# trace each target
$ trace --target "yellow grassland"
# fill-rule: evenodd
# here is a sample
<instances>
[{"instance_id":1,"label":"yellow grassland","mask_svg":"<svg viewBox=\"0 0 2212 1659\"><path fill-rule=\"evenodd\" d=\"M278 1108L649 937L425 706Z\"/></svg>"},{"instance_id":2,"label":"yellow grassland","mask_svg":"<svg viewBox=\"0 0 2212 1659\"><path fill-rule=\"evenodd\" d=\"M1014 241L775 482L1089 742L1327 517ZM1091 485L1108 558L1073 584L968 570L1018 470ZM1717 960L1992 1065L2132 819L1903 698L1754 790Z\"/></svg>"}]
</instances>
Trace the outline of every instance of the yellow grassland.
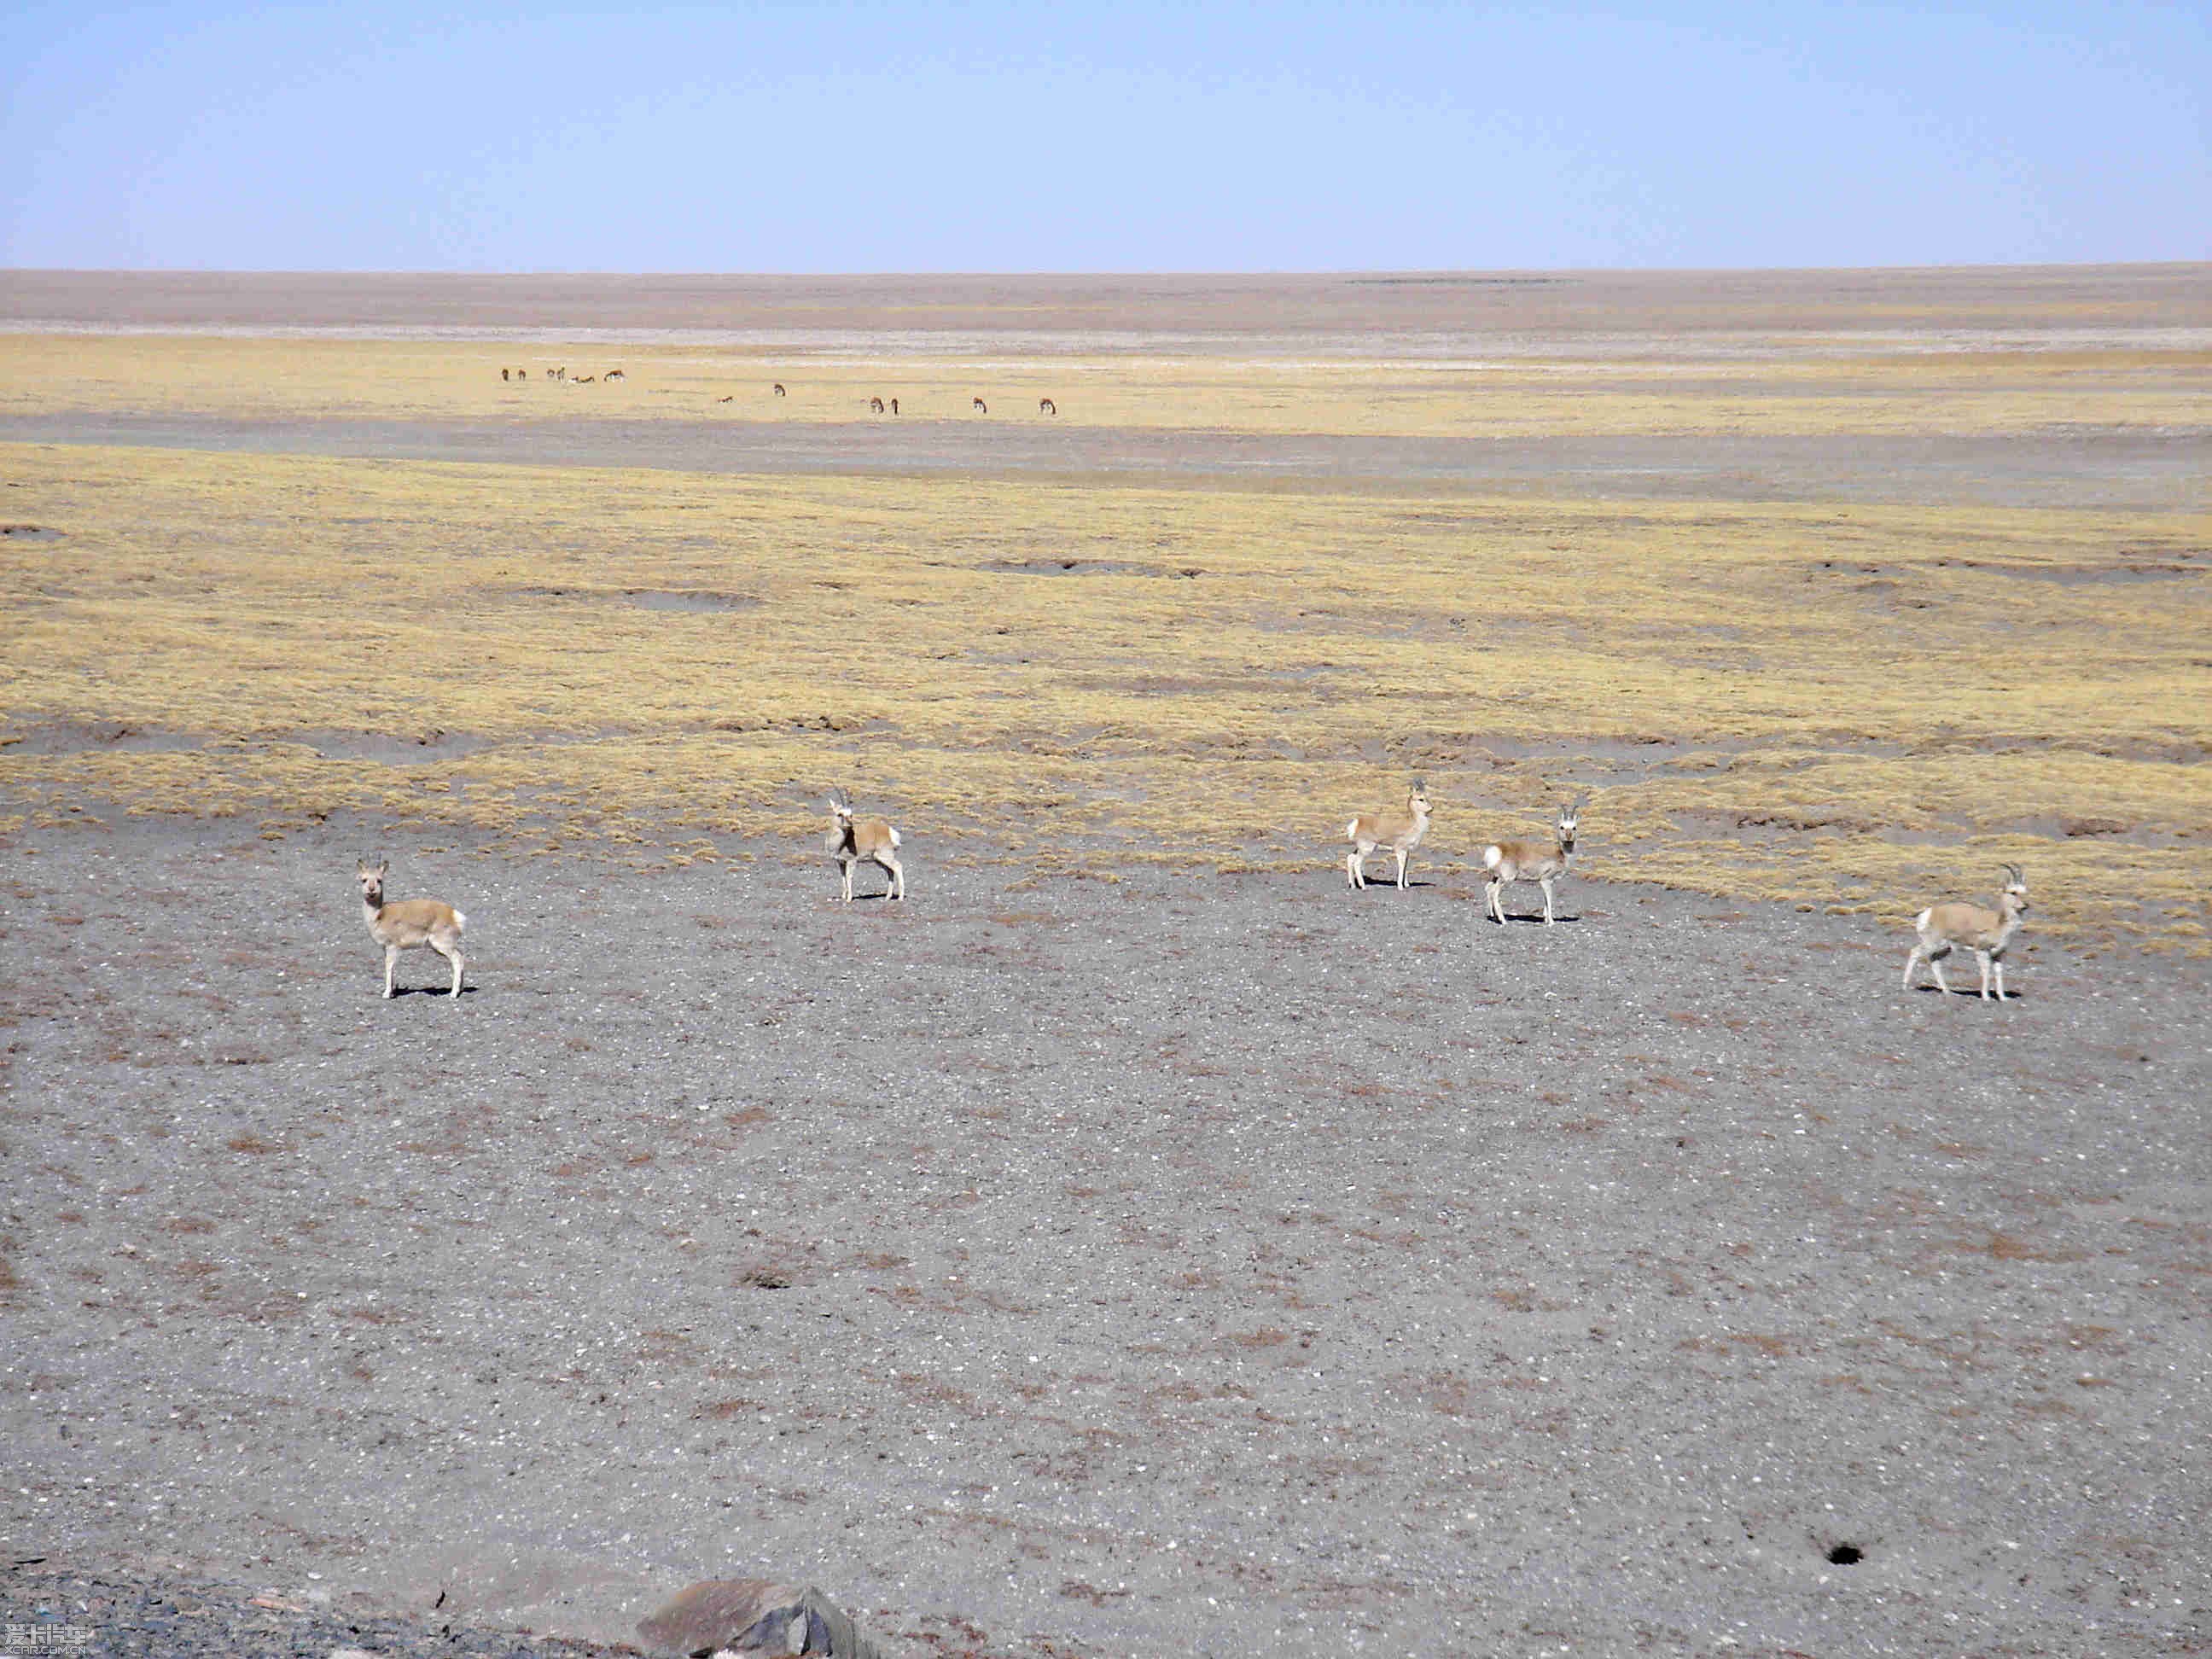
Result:
<instances>
[{"instance_id":1,"label":"yellow grassland","mask_svg":"<svg viewBox=\"0 0 2212 1659\"><path fill-rule=\"evenodd\" d=\"M0 334L0 414L125 411L245 419L327 418L487 421L525 424L585 418L786 423L867 422L871 397L898 398L903 420L1040 422L1146 429L1389 436L1913 434L2201 425L2212 419L2212 354L2202 350L2025 353L1905 352L1774 361L1503 360L1491 365L1234 357L808 357L688 346L557 346L534 343ZM555 366L595 377L591 386L545 379ZM530 380L501 381L501 368L528 369ZM1056 417L1037 412L1043 396L1057 403ZM623 381L599 379L619 366Z\"/></svg>"},{"instance_id":2,"label":"yellow grassland","mask_svg":"<svg viewBox=\"0 0 2212 1659\"><path fill-rule=\"evenodd\" d=\"M902 477L736 477L0 445L1 516L63 532L0 543L0 826L83 822L127 811L240 816L268 832L346 812L450 829L456 845L611 853L643 860L810 855L824 788L843 782L906 831L921 896L933 858L1014 856L1047 870L1110 871L1130 860L1316 872L1338 858L1343 821L1424 776L1438 809L1425 863L1458 884L1486 838L1541 830L1556 802L1586 790L1585 853L1597 875L1903 916L1936 896L1987 891L2001 860L2028 867L2042 928L2087 945L2122 939L2204 955L2212 805L2201 760L2212 714L2205 514L1744 504L1586 503ZM293 395L247 356L278 347L216 342L256 395ZM449 374L428 378L426 399L458 398Z\"/></svg>"}]
</instances>

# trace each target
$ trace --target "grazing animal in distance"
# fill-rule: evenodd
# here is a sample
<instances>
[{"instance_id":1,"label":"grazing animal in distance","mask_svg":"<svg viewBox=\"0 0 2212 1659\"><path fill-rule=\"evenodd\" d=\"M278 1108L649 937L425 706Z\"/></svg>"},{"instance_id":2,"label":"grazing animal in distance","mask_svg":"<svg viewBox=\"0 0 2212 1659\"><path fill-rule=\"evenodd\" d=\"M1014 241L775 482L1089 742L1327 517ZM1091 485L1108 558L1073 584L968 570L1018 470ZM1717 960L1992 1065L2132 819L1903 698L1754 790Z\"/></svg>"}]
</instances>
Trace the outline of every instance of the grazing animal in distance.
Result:
<instances>
[{"instance_id":1,"label":"grazing animal in distance","mask_svg":"<svg viewBox=\"0 0 2212 1659\"><path fill-rule=\"evenodd\" d=\"M972 411L985 414L988 413L988 405L981 397L976 397L972 399Z\"/></svg>"},{"instance_id":2,"label":"grazing animal in distance","mask_svg":"<svg viewBox=\"0 0 2212 1659\"><path fill-rule=\"evenodd\" d=\"M1041 398L1039 404L1039 413L1049 415L1056 415L1056 404L1049 398Z\"/></svg>"},{"instance_id":3,"label":"grazing animal in distance","mask_svg":"<svg viewBox=\"0 0 2212 1659\"><path fill-rule=\"evenodd\" d=\"M864 860L874 862L888 874L890 884L886 895L889 899L902 901L905 896L902 869L897 854L902 842L898 830L884 819L856 817L848 793L842 791L829 797L832 817L826 847L840 866L842 880L841 902L853 901L853 872L855 863Z\"/></svg>"},{"instance_id":4,"label":"grazing animal in distance","mask_svg":"<svg viewBox=\"0 0 2212 1659\"><path fill-rule=\"evenodd\" d=\"M1395 886L1404 890L1408 856L1425 836L1432 810L1421 780L1413 781L1403 811L1385 811L1358 815L1348 823L1346 834L1352 848L1346 860L1348 884L1360 890L1367 885L1364 867L1366 856L1386 846L1395 855Z\"/></svg>"},{"instance_id":5,"label":"grazing animal in distance","mask_svg":"<svg viewBox=\"0 0 2212 1659\"><path fill-rule=\"evenodd\" d=\"M1926 908L1914 919L1917 943L1905 964L1902 988L1911 989L1916 966L1924 957L1942 994L1952 994L1940 964L1956 946L1973 951L1978 961L1981 976L1979 994L1982 1000L1990 1000L1992 971L1995 975L1996 1000L2004 1001L2002 957L2030 907L2025 875L2017 866L2007 865L1996 911L1967 902L1945 902Z\"/></svg>"},{"instance_id":6,"label":"grazing animal in distance","mask_svg":"<svg viewBox=\"0 0 2212 1659\"><path fill-rule=\"evenodd\" d=\"M595 376L578 376L574 383L580 385L594 384Z\"/></svg>"},{"instance_id":7,"label":"grazing animal in distance","mask_svg":"<svg viewBox=\"0 0 2212 1659\"><path fill-rule=\"evenodd\" d=\"M605 372L602 378L605 381L611 382L627 380L623 370L617 368Z\"/></svg>"},{"instance_id":8,"label":"grazing animal in distance","mask_svg":"<svg viewBox=\"0 0 2212 1659\"><path fill-rule=\"evenodd\" d=\"M568 372L564 365L550 372L549 377L559 380L565 381L568 378Z\"/></svg>"},{"instance_id":9,"label":"grazing animal in distance","mask_svg":"<svg viewBox=\"0 0 2212 1659\"><path fill-rule=\"evenodd\" d=\"M723 397L716 400L718 404L726 404L733 401L733 394Z\"/></svg>"},{"instance_id":10,"label":"grazing animal in distance","mask_svg":"<svg viewBox=\"0 0 2212 1659\"><path fill-rule=\"evenodd\" d=\"M502 382L507 381L511 379L509 369L502 367L501 371Z\"/></svg>"},{"instance_id":11,"label":"grazing animal in distance","mask_svg":"<svg viewBox=\"0 0 2212 1659\"><path fill-rule=\"evenodd\" d=\"M462 912L444 902L422 898L386 902L384 896L384 878L388 871L388 860L380 859L374 865L361 860L357 871L367 926L376 941L385 948L385 999L394 997L394 975L400 951L423 945L443 956L452 967L451 998L458 999L462 992L465 962L461 946L465 919Z\"/></svg>"},{"instance_id":12,"label":"grazing animal in distance","mask_svg":"<svg viewBox=\"0 0 2212 1659\"><path fill-rule=\"evenodd\" d=\"M1553 882L1568 871L1574 851L1577 819L1586 799L1563 811L1557 823L1557 842L1551 844L1528 840L1504 841L1486 846L1481 857L1488 873L1486 896L1488 911L1501 926L1506 921L1503 904L1503 891L1516 880L1536 880L1544 893L1546 925L1553 924Z\"/></svg>"},{"instance_id":13,"label":"grazing animal in distance","mask_svg":"<svg viewBox=\"0 0 2212 1659\"><path fill-rule=\"evenodd\" d=\"M772 383L772 393L778 398L782 398L787 395L785 386L781 383Z\"/></svg>"},{"instance_id":14,"label":"grazing animal in distance","mask_svg":"<svg viewBox=\"0 0 2212 1659\"><path fill-rule=\"evenodd\" d=\"M899 399L894 396L890 401L890 413L896 416L899 413Z\"/></svg>"},{"instance_id":15,"label":"grazing animal in distance","mask_svg":"<svg viewBox=\"0 0 2212 1659\"><path fill-rule=\"evenodd\" d=\"M879 415L885 412L885 407L884 400L879 397L872 397L870 400L870 406L872 412Z\"/></svg>"},{"instance_id":16,"label":"grazing animal in distance","mask_svg":"<svg viewBox=\"0 0 2212 1659\"><path fill-rule=\"evenodd\" d=\"M526 368L516 370L517 379L526 381L529 378L529 374Z\"/></svg>"}]
</instances>

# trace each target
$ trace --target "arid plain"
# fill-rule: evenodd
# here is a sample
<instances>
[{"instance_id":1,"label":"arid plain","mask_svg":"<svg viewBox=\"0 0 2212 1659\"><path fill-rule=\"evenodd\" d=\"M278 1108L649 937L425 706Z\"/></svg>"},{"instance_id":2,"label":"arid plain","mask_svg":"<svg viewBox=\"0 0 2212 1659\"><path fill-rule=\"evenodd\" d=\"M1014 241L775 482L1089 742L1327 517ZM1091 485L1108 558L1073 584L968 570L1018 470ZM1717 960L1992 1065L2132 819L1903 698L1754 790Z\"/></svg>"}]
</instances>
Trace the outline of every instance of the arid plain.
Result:
<instances>
[{"instance_id":1,"label":"arid plain","mask_svg":"<svg viewBox=\"0 0 2212 1659\"><path fill-rule=\"evenodd\" d=\"M3 1392L12 1550L110 1569L612 1638L684 1582L754 1571L811 1577L899 1650L999 1655L1371 1651L2185 1652L2206 1634L2208 1182L2212 270L2191 267L1993 271L1079 279L242 278L0 272L0 825L7 856ZM2001 1006L1898 989L1911 913L1935 896L1986 895L2002 862L2026 867L2035 902ZM470 913L471 994L381 1002L351 867L385 847L398 896L435 893ZM1479 848L1588 797L1559 927L1482 921ZM818 837L833 784L901 823L913 899L840 907ZM1438 808L1408 891L1345 890L1341 827L1420 776Z\"/></svg>"}]
</instances>

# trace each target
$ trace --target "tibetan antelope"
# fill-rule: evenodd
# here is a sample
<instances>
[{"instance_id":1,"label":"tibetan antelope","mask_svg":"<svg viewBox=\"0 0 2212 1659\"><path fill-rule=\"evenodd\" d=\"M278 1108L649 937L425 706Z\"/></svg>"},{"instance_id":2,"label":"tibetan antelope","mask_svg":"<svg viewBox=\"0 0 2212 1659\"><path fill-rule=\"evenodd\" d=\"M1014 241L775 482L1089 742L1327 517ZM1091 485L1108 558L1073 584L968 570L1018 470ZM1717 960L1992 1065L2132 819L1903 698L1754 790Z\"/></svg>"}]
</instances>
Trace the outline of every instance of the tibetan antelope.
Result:
<instances>
[{"instance_id":1,"label":"tibetan antelope","mask_svg":"<svg viewBox=\"0 0 2212 1659\"><path fill-rule=\"evenodd\" d=\"M594 384L595 377L587 375L577 377L574 383L580 385Z\"/></svg>"},{"instance_id":2,"label":"tibetan antelope","mask_svg":"<svg viewBox=\"0 0 2212 1659\"><path fill-rule=\"evenodd\" d=\"M885 412L885 407L884 400L879 397L872 397L870 400L871 412L880 415Z\"/></svg>"},{"instance_id":3,"label":"tibetan antelope","mask_svg":"<svg viewBox=\"0 0 2212 1659\"><path fill-rule=\"evenodd\" d=\"M787 395L785 386L780 383L772 383L772 390L773 395L778 398L783 398Z\"/></svg>"},{"instance_id":4,"label":"tibetan antelope","mask_svg":"<svg viewBox=\"0 0 2212 1659\"><path fill-rule=\"evenodd\" d=\"M1352 848L1346 860L1348 884L1361 890L1368 884L1363 870L1366 856L1387 846L1395 858L1395 886L1405 890L1407 858L1424 836L1431 817L1431 805L1420 780L1413 781L1403 811L1366 813L1355 817L1347 826L1346 836Z\"/></svg>"},{"instance_id":5,"label":"tibetan antelope","mask_svg":"<svg viewBox=\"0 0 2212 1659\"><path fill-rule=\"evenodd\" d=\"M984 400L979 397L972 398L971 405L973 412L988 414L988 406Z\"/></svg>"},{"instance_id":6,"label":"tibetan antelope","mask_svg":"<svg viewBox=\"0 0 2212 1659\"><path fill-rule=\"evenodd\" d=\"M558 380L565 381L568 378L568 372L564 365L547 372L548 377Z\"/></svg>"},{"instance_id":7,"label":"tibetan antelope","mask_svg":"<svg viewBox=\"0 0 2212 1659\"><path fill-rule=\"evenodd\" d=\"M890 413L896 417L899 413L899 399L894 396L890 401Z\"/></svg>"},{"instance_id":8,"label":"tibetan antelope","mask_svg":"<svg viewBox=\"0 0 2212 1659\"><path fill-rule=\"evenodd\" d=\"M529 374L526 368L516 370L516 379L526 381L529 378Z\"/></svg>"},{"instance_id":9,"label":"tibetan antelope","mask_svg":"<svg viewBox=\"0 0 2212 1659\"><path fill-rule=\"evenodd\" d=\"M423 898L386 902L383 885L389 862L380 858L374 866L363 860L357 867L366 924L375 940L385 948L385 999L394 997L394 973L401 950L425 945L445 957L452 967L451 998L461 995L465 962L461 946L465 915L445 902Z\"/></svg>"},{"instance_id":10,"label":"tibetan antelope","mask_svg":"<svg viewBox=\"0 0 2212 1659\"><path fill-rule=\"evenodd\" d=\"M1512 840L1489 844L1483 849L1482 860L1488 872L1486 896L1488 911L1501 926L1506 921L1502 902L1504 890L1516 880L1537 881L1544 893L1546 925L1553 924L1553 882L1569 870L1574 851L1577 822L1585 799L1564 811L1558 820L1556 843L1549 845L1533 840Z\"/></svg>"},{"instance_id":11,"label":"tibetan antelope","mask_svg":"<svg viewBox=\"0 0 2212 1659\"><path fill-rule=\"evenodd\" d=\"M510 369L502 367L501 373L502 382L509 381L511 378Z\"/></svg>"},{"instance_id":12,"label":"tibetan antelope","mask_svg":"<svg viewBox=\"0 0 2212 1659\"><path fill-rule=\"evenodd\" d=\"M726 404L733 401L733 394L728 396L725 396L716 400L718 404Z\"/></svg>"},{"instance_id":13,"label":"tibetan antelope","mask_svg":"<svg viewBox=\"0 0 2212 1659\"><path fill-rule=\"evenodd\" d=\"M1039 413L1048 415L1056 415L1056 405L1051 398L1041 398L1039 403Z\"/></svg>"},{"instance_id":14,"label":"tibetan antelope","mask_svg":"<svg viewBox=\"0 0 2212 1659\"><path fill-rule=\"evenodd\" d=\"M2005 1000L2002 961L2013 935L2018 931L2030 906L2025 876L2018 866L2007 864L1996 910L1965 902L1943 902L1921 911L1913 922L1918 938L1904 969L1903 988L1911 989L1916 967L1924 957L1939 987L1947 996L1952 993L1940 963L1956 946L1974 951L1981 969L1980 998L1990 1000L1992 971L1995 975L1996 1000Z\"/></svg>"},{"instance_id":15,"label":"tibetan antelope","mask_svg":"<svg viewBox=\"0 0 2212 1659\"><path fill-rule=\"evenodd\" d=\"M898 830L882 818L856 818L848 794L842 792L829 798L832 818L825 846L840 866L842 880L841 902L852 902L854 866L862 860L872 861L885 872L890 883L886 897L902 902L905 896L902 869L897 854L902 842Z\"/></svg>"},{"instance_id":16,"label":"tibetan antelope","mask_svg":"<svg viewBox=\"0 0 2212 1659\"><path fill-rule=\"evenodd\" d=\"M605 372L601 378L604 381L610 382L626 380L626 375L623 370L617 368Z\"/></svg>"}]
</instances>

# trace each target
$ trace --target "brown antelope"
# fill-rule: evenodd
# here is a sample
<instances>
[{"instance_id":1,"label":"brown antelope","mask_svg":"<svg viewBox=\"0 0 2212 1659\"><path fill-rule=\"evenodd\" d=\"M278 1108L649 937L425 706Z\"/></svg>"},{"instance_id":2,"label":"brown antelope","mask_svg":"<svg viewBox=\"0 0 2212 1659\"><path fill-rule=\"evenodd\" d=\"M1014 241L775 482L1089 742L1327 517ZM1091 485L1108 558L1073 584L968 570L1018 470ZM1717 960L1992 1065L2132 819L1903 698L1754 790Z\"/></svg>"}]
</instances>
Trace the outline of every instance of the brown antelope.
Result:
<instances>
[{"instance_id":1,"label":"brown antelope","mask_svg":"<svg viewBox=\"0 0 2212 1659\"><path fill-rule=\"evenodd\" d=\"M529 378L529 374L526 368L516 370L516 379L526 381Z\"/></svg>"},{"instance_id":2,"label":"brown antelope","mask_svg":"<svg viewBox=\"0 0 2212 1659\"><path fill-rule=\"evenodd\" d=\"M984 400L979 397L972 398L971 405L973 412L988 414L988 406Z\"/></svg>"},{"instance_id":3,"label":"brown antelope","mask_svg":"<svg viewBox=\"0 0 2212 1659\"><path fill-rule=\"evenodd\" d=\"M1555 844L1529 840L1504 841L1486 846L1482 860L1488 872L1486 896L1488 911L1501 926L1506 921L1502 902L1504 890L1516 880L1534 880L1544 893L1546 925L1553 924L1553 882L1569 870L1573 854L1577 817L1586 801L1578 801L1559 815Z\"/></svg>"},{"instance_id":4,"label":"brown antelope","mask_svg":"<svg viewBox=\"0 0 2212 1659\"><path fill-rule=\"evenodd\" d=\"M1348 884L1361 890L1368 884L1364 872L1364 857L1386 846L1395 856L1395 886L1405 890L1407 858L1424 836L1431 817L1431 805L1420 780L1413 781L1403 811L1366 813L1355 817L1347 826L1346 836L1352 848L1346 860Z\"/></svg>"},{"instance_id":5,"label":"brown antelope","mask_svg":"<svg viewBox=\"0 0 2212 1659\"><path fill-rule=\"evenodd\" d=\"M2013 935L2018 931L2030 906L2025 876L2017 866L2007 865L1996 911L1965 902L1942 902L1921 911L1913 922L1918 939L1905 966L1903 988L1911 989L1916 966L1924 957L1943 994L1952 994L1941 967L1942 959L1960 945L1974 951L1981 969L1980 998L1990 1000L1994 970L1996 1000L2005 1000L2002 961Z\"/></svg>"},{"instance_id":6,"label":"brown antelope","mask_svg":"<svg viewBox=\"0 0 2212 1659\"><path fill-rule=\"evenodd\" d=\"M733 401L733 394L728 396L725 396L716 400L718 404L726 404Z\"/></svg>"},{"instance_id":7,"label":"brown antelope","mask_svg":"<svg viewBox=\"0 0 2212 1659\"><path fill-rule=\"evenodd\" d=\"M460 947L466 919L461 912L441 902L424 898L386 902L383 884L389 861L380 859L374 866L362 860L357 870L367 925L375 940L385 948L385 999L394 997L394 973L401 950L425 945L447 958L452 968L451 997L456 999L462 994L465 959Z\"/></svg>"},{"instance_id":8,"label":"brown antelope","mask_svg":"<svg viewBox=\"0 0 2212 1659\"><path fill-rule=\"evenodd\" d=\"M564 365L547 372L548 377L558 380L565 381L568 378L568 372Z\"/></svg>"},{"instance_id":9,"label":"brown antelope","mask_svg":"<svg viewBox=\"0 0 2212 1659\"><path fill-rule=\"evenodd\" d=\"M511 377L509 369L502 367L501 376L503 382L508 381Z\"/></svg>"},{"instance_id":10,"label":"brown antelope","mask_svg":"<svg viewBox=\"0 0 2212 1659\"><path fill-rule=\"evenodd\" d=\"M778 398L783 398L787 395L785 386L780 382L772 384L773 395Z\"/></svg>"},{"instance_id":11,"label":"brown antelope","mask_svg":"<svg viewBox=\"0 0 2212 1659\"><path fill-rule=\"evenodd\" d=\"M601 378L606 382L611 382L626 380L626 375L623 370L617 368L605 372Z\"/></svg>"},{"instance_id":12,"label":"brown antelope","mask_svg":"<svg viewBox=\"0 0 2212 1659\"><path fill-rule=\"evenodd\" d=\"M573 384L586 385L594 383L595 377L587 375L576 377Z\"/></svg>"},{"instance_id":13,"label":"brown antelope","mask_svg":"<svg viewBox=\"0 0 2212 1659\"><path fill-rule=\"evenodd\" d=\"M894 396L890 401L890 413L896 417L899 413L899 399Z\"/></svg>"},{"instance_id":14,"label":"brown antelope","mask_svg":"<svg viewBox=\"0 0 2212 1659\"><path fill-rule=\"evenodd\" d=\"M842 792L829 798L832 817L826 847L840 866L842 880L841 902L852 902L854 866L862 860L872 861L885 872L890 883L886 897L902 902L905 896L902 870L897 854L902 841L898 832L887 820L855 817L848 796Z\"/></svg>"},{"instance_id":15,"label":"brown antelope","mask_svg":"<svg viewBox=\"0 0 2212 1659\"><path fill-rule=\"evenodd\" d=\"M1051 398L1041 398L1039 404L1039 413L1048 415L1056 415L1056 405Z\"/></svg>"},{"instance_id":16,"label":"brown antelope","mask_svg":"<svg viewBox=\"0 0 2212 1659\"><path fill-rule=\"evenodd\" d=\"M872 397L870 400L871 412L880 415L885 412L885 407L884 400L879 397Z\"/></svg>"}]
</instances>

